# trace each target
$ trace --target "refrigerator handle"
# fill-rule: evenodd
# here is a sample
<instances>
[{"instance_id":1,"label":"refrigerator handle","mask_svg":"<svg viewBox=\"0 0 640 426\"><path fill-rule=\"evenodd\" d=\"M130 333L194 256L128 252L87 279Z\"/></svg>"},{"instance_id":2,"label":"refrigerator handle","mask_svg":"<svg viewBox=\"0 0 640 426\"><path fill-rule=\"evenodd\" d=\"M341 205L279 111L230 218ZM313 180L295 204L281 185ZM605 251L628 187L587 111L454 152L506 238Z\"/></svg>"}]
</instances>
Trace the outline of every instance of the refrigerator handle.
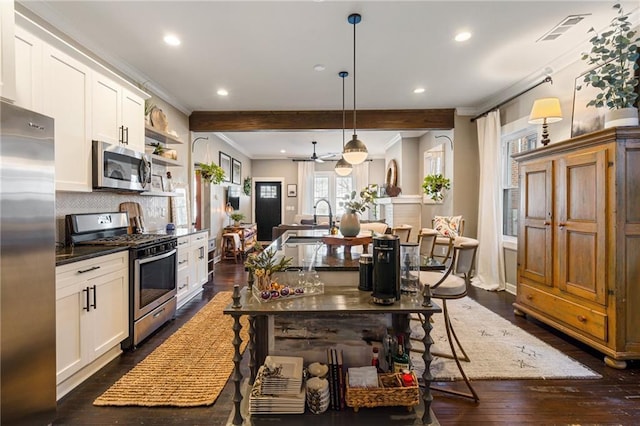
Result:
<instances>
[{"instance_id":1,"label":"refrigerator handle","mask_svg":"<svg viewBox=\"0 0 640 426\"><path fill-rule=\"evenodd\" d=\"M83 306L83 310L86 310L88 313L90 310L90 306L89 297L90 299L89 292L89 287L87 287L81 291L84 293L85 293L85 300L86 304L87 305Z\"/></svg>"}]
</instances>

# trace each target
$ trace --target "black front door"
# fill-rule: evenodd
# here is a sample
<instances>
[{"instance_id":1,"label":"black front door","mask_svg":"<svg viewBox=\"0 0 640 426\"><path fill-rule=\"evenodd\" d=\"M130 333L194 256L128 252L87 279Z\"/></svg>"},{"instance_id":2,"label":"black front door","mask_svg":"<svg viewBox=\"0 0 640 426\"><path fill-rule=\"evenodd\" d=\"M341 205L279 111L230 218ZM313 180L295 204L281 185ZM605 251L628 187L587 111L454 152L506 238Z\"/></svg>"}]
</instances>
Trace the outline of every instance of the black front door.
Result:
<instances>
[{"instance_id":1,"label":"black front door","mask_svg":"<svg viewBox=\"0 0 640 426\"><path fill-rule=\"evenodd\" d=\"M281 221L282 207L282 186L281 182L256 182L255 193L255 216L258 232L258 241L271 241L272 237L272 228L279 225Z\"/></svg>"}]
</instances>

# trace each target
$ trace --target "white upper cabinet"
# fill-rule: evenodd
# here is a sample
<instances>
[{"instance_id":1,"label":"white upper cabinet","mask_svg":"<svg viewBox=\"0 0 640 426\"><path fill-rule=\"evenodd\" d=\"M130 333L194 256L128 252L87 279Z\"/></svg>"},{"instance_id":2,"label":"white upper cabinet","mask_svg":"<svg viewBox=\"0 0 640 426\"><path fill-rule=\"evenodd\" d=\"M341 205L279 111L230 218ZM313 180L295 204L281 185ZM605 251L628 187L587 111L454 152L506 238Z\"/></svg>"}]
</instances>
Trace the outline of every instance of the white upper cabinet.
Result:
<instances>
[{"instance_id":1,"label":"white upper cabinet","mask_svg":"<svg viewBox=\"0 0 640 426\"><path fill-rule=\"evenodd\" d=\"M15 47L16 89L15 104L21 107L38 112L43 112L42 86L43 80L42 62L43 58L43 45L42 41L27 31L19 27L15 27Z\"/></svg>"},{"instance_id":2,"label":"white upper cabinet","mask_svg":"<svg viewBox=\"0 0 640 426\"><path fill-rule=\"evenodd\" d=\"M125 130L125 137L130 148L140 152L145 152L145 126L144 113L145 103L144 99L123 87L122 92L122 125Z\"/></svg>"},{"instance_id":3,"label":"white upper cabinet","mask_svg":"<svg viewBox=\"0 0 640 426\"><path fill-rule=\"evenodd\" d=\"M108 142L114 144L123 144L137 151L144 152L144 100L140 97L96 71L93 75L93 94L92 131L93 139Z\"/></svg>"},{"instance_id":4,"label":"white upper cabinet","mask_svg":"<svg viewBox=\"0 0 640 426\"><path fill-rule=\"evenodd\" d=\"M68 55L49 45L45 45L43 63L44 80L43 89L43 113L55 119L55 156L56 190L92 192L91 172L91 136L89 131L91 78L89 68Z\"/></svg>"},{"instance_id":5,"label":"white upper cabinet","mask_svg":"<svg viewBox=\"0 0 640 426\"><path fill-rule=\"evenodd\" d=\"M15 100L15 77L14 54L14 30L15 26L14 13L14 2L11 0L2 0L0 3L0 98L11 101Z\"/></svg>"}]
</instances>

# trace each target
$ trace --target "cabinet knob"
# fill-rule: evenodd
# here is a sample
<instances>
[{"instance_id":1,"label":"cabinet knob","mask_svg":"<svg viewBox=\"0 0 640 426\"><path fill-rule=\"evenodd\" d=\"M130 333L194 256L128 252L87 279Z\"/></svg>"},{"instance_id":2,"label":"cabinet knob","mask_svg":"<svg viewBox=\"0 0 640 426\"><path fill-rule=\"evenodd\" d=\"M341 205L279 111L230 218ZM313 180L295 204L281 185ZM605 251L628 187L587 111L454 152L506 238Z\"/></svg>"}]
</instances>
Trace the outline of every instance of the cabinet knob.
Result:
<instances>
[{"instance_id":1,"label":"cabinet knob","mask_svg":"<svg viewBox=\"0 0 640 426\"><path fill-rule=\"evenodd\" d=\"M551 222L550 221L546 221L545 220L544 225L547 226L551 225Z\"/></svg>"},{"instance_id":2,"label":"cabinet knob","mask_svg":"<svg viewBox=\"0 0 640 426\"><path fill-rule=\"evenodd\" d=\"M529 294L527 294L526 297L528 300L533 300L533 295Z\"/></svg>"},{"instance_id":3,"label":"cabinet knob","mask_svg":"<svg viewBox=\"0 0 640 426\"><path fill-rule=\"evenodd\" d=\"M578 321L583 322L581 323L585 323L587 320L587 318L586 317L582 315L578 315L577 317Z\"/></svg>"}]
</instances>

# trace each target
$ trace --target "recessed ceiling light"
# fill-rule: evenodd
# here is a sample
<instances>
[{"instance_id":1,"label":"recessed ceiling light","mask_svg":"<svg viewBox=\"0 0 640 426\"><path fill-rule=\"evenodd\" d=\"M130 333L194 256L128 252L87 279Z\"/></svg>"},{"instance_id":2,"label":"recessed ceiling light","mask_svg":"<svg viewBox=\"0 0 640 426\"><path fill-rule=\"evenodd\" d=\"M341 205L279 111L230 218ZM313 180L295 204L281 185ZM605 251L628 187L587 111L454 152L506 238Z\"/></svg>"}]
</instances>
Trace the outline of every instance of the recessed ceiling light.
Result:
<instances>
[{"instance_id":1,"label":"recessed ceiling light","mask_svg":"<svg viewBox=\"0 0 640 426\"><path fill-rule=\"evenodd\" d=\"M228 95L228 91L224 89L220 89L216 91L219 96L226 96Z\"/></svg>"},{"instance_id":2,"label":"recessed ceiling light","mask_svg":"<svg viewBox=\"0 0 640 426\"><path fill-rule=\"evenodd\" d=\"M286 153L286 150L285 149L281 149L280 152L281 153Z\"/></svg>"},{"instance_id":3,"label":"recessed ceiling light","mask_svg":"<svg viewBox=\"0 0 640 426\"><path fill-rule=\"evenodd\" d=\"M425 91L425 89L421 87L420 87L413 89L413 93L418 94L424 93Z\"/></svg>"},{"instance_id":4,"label":"recessed ceiling light","mask_svg":"<svg viewBox=\"0 0 640 426\"><path fill-rule=\"evenodd\" d=\"M315 71L324 71L326 67L322 64L315 64L317 65L313 65L315 66L313 67Z\"/></svg>"},{"instance_id":5,"label":"recessed ceiling light","mask_svg":"<svg viewBox=\"0 0 640 426\"><path fill-rule=\"evenodd\" d=\"M455 40L459 42L461 42L469 40L471 37L471 33L469 32L460 32L455 36Z\"/></svg>"},{"instance_id":6,"label":"recessed ceiling light","mask_svg":"<svg viewBox=\"0 0 640 426\"><path fill-rule=\"evenodd\" d=\"M181 44L181 42L179 38L177 36L169 34L170 35L165 35L164 39L163 39L165 43L171 46L177 46Z\"/></svg>"}]
</instances>

